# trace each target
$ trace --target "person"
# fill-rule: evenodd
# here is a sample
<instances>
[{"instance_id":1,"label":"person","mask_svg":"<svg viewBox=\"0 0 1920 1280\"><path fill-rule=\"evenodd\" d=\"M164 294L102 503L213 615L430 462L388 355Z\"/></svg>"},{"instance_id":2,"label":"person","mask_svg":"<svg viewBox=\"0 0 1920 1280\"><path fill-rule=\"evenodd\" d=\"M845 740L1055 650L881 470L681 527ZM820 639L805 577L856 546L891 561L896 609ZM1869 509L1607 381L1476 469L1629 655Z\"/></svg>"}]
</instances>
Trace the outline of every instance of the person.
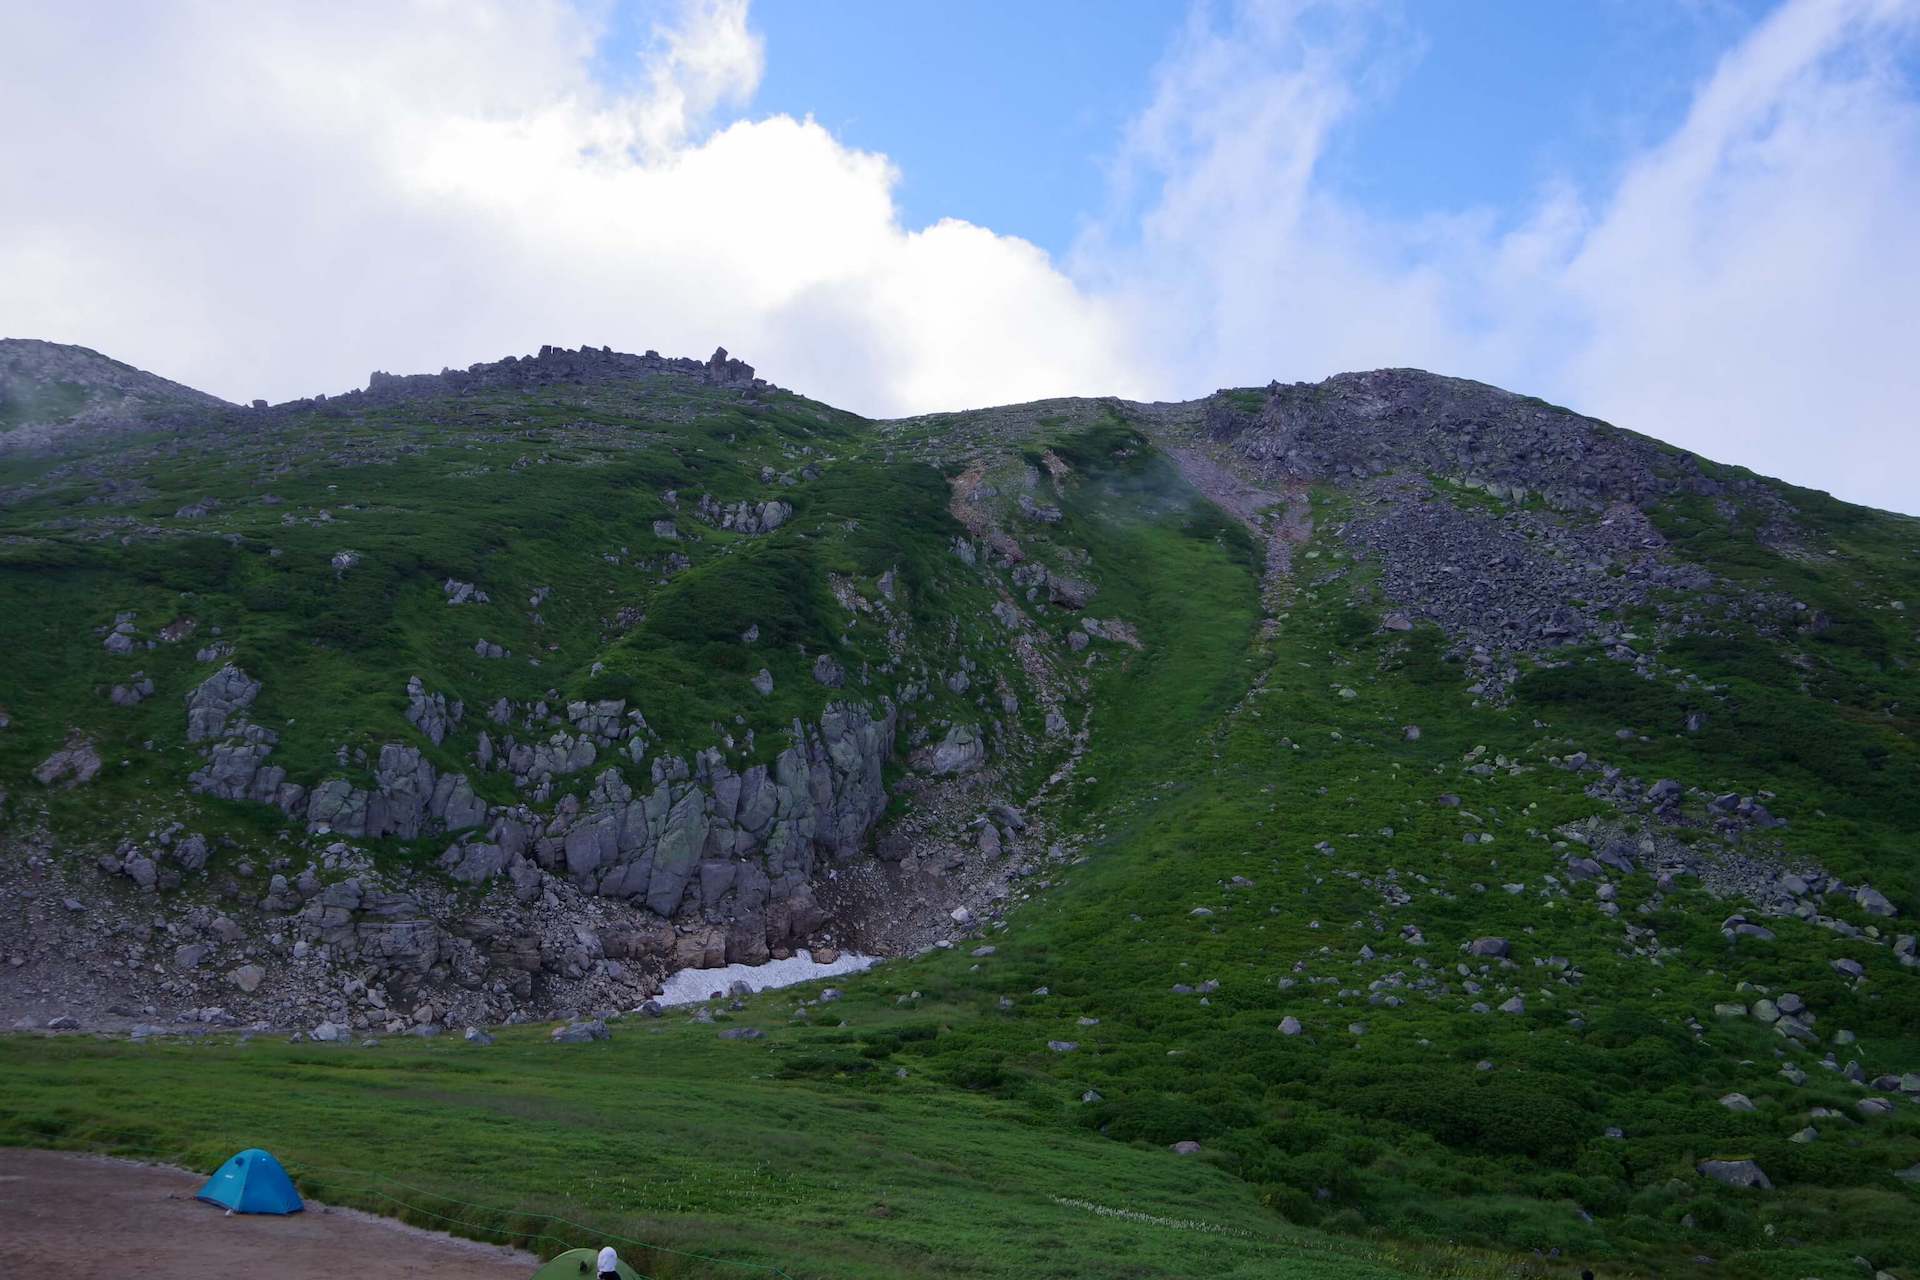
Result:
<instances>
[{"instance_id":1,"label":"person","mask_svg":"<svg viewBox=\"0 0 1920 1280\"><path fill-rule=\"evenodd\" d=\"M599 1280L620 1280L618 1255L611 1245L604 1247L599 1251L597 1265Z\"/></svg>"}]
</instances>

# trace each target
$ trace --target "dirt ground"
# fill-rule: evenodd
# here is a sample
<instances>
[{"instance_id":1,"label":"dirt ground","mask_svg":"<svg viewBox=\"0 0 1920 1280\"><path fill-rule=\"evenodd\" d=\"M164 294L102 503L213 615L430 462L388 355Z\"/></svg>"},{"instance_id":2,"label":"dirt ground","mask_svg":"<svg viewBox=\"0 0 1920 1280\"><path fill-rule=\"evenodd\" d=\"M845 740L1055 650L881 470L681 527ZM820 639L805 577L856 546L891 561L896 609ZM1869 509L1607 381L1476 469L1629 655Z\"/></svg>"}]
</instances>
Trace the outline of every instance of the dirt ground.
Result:
<instances>
[{"instance_id":1,"label":"dirt ground","mask_svg":"<svg viewBox=\"0 0 1920 1280\"><path fill-rule=\"evenodd\" d=\"M234 1215L192 1198L205 1178L182 1170L72 1154L0 1148L0 1276L30 1280L57 1276L64 1280L201 1280L211 1276L289 1280L387 1280L527 1280L539 1262L533 1255L423 1231L354 1210L330 1209L309 1199L305 1212L290 1216Z\"/></svg>"}]
</instances>

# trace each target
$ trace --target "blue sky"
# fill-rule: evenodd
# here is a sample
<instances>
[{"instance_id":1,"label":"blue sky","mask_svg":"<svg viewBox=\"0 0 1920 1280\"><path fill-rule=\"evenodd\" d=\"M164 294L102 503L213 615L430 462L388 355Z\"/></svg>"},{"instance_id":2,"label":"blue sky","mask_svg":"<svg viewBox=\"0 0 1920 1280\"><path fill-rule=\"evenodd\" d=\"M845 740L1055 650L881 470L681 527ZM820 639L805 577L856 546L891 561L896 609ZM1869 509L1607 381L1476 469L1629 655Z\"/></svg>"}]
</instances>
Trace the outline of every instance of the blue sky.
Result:
<instances>
[{"instance_id":1,"label":"blue sky","mask_svg":"<svg viewBox=\"0 0 1920 1280\"><path fill-rule=\"evenodd\" d=\"M811 115L845 144L886 154L901 171L897 198L903 222L916 228L952 216L1031 240L1055 255L1065 255L1085 220L1107 205L1111 161L1128 123L1150 101L1153 75L1189 19L1184 5L1142 0L976 0L960 5L843 0L759 0L751 13L766 49L766 70L753 99L730 116ZM1324 180L1361 205L1393 217L1473 210L1512 214L1548 182L1605 183L1628 153L1674 128L1704 74L1774 6L1754 0L1695 5L1671 0L1596 0L1592 3L1447 0L1378 13L1377 83L1324 160ZM603 75L617 84L640 62L657 5L620 6L601 54Z\"/></svg>"},{"instance_id":2,"label":"blue sky","mask_svg":"<svg viewBox=\"0 0 1920 1280\"><path fill-rule=\"evenodd\" d=\"M1714 457L1883 506L1920 512L1920 22L1920 0L991 0L945 5L911 0L343 0L326 6L28 2L0 5L0 113L38 126L0 132L0 173L56 175L0 203L0 333L75 341L227 397L281 399L364 384L368 370L434 370L564 342L703 355L724 344L780 384L875 417L1083 394L1162 400L1382 366L1419 366L1537 394Z\"/></svg>"}]
</instances>

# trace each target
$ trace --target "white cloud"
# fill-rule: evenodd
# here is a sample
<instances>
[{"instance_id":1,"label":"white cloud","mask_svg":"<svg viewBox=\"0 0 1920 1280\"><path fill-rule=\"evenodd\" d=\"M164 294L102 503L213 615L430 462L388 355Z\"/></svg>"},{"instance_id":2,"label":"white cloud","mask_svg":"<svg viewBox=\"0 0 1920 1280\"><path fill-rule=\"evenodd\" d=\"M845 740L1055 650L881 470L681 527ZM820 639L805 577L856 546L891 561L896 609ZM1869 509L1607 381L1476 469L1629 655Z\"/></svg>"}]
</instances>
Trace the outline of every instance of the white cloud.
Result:
<instances>
[{"instance_id":1,"label":"white cloud","mask_svg":"<svg viewBox=\"0 0 1920 1280\"><path fill-rule=\"evenodd\" d=\"M898 413L1062 391L1145 393L1108 316L1029 243L953 221L911 231L899 223L890 161L843 145L815 123L779 116L709 130L714 111L749 99L764 61L743 0L688 0L663 6L631 93L610 92L594 78L595 16L563 3L418 3L318 7L215 3L103 13L86 6L11 7L0 19L0 114L39 126L0 132L0 332L80 342L231 398L282 398L362 384L369 369L427 370L563 342L700 354L724 343L780 381L871 413Z\"/></svg>"},{"instance_id":2,"label":"white cloud","mask_svg":"<svg viewBox=\"0 0 1920 1280\"><path fill-rule=\"evenodd\" d=\"M1550 186L1519 221L1474 208L1384 220L1333 195L1321 171L1340 130L1386 93L1420 46L1392 1L1245 0L1222 11L1199 3L1118 149L1113 203L1061 265L1020 239L956 221L902 227L891 160L847 146L814 122L780 116L713 123L750 102L767 57L742 0L664 0L627 91L596 79L600 11L558 1L68 6L30 0L0 11L0 264L0 333L78 341L232 398L283 397L362 384L368 369L426 370L564 342L699 354L723 342L777 380L866 413L903 413L1081 392L1164 397L1387 364L1419 364L1545 395L1712 455L1884 505L1920 510L1920 363L1910 352L1920 306L1920 107L1897 59L1912 52L1920 0L1791 0L1722 59L1673 135L1629 160L1606 192Z\"/></svg>"},{"instance_id":3,"label":"white cloud","mask_svg":"<svg viewBox=\"0 0 1920 1280\"><path fill-rule=\"evenodd\" d=\"M1279 1L1236 5L1222 20L1201 9L1121 151L1122 191L1152 190L1143 215L1128 209L1094 230L1080 247L1075 268L1126 303L1132 328L1160 358L1157 377L1185 394L1268 378L1316 378L1344 369L1406 364L1477 377L1547 396L1706 454L1882 505L1920 512L1920 361L1913 353L1920 311L1920 105L1900 68L1920 19L1914 0L1793 0L1721 60L1673 136L1631 160L1603 198L1585 201L1563 184L1544 192L1517 230L1499 231L1486 211L1384 223L1330 195L1318 172L1332 135L1390 83L1410 44L1378 8Z\"/></svg>"}]
</instances>

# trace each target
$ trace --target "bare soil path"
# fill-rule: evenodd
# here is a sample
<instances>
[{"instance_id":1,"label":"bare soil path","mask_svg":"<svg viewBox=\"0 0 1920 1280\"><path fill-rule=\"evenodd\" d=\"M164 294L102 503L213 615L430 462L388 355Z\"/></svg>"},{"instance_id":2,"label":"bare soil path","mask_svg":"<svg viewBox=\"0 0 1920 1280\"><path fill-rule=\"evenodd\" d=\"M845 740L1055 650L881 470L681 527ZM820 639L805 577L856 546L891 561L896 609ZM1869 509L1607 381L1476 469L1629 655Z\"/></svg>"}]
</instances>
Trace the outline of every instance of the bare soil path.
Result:
<instances>
[{"instance_id":1,"label":"bare soil path","mask_svg":"<svg viewBox=\"0 0 1920 1280\"><path fill-rule=\"evenodd\" d=\"M372 1215L308 1202L306 1212L286 1217L232 1214L192 1198L205 1178L183 1170L66 1153L0 1148L0 1276L27 1278L60 1276L64 1280L203 1280L208 1276L273 1277L277 1280L400 1280L525 1280L540 1263L531 1254L424 1231Z\"/></svg>"}]
</instances>

